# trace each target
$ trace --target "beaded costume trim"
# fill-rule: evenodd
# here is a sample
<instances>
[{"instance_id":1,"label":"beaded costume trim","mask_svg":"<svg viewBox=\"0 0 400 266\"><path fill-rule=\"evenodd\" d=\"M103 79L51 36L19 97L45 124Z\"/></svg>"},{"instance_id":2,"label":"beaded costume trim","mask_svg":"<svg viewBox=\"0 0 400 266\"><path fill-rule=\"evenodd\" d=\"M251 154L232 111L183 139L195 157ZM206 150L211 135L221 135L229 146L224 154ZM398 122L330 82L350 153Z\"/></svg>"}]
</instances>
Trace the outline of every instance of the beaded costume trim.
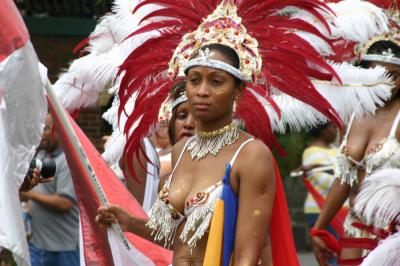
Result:
<instances>
[{"instance_id":1,"label":"beaded costume trim","mask_svg":"<svg viewBox=\"0 0 400 266\"><path fill-rule=\"evenodd\" d=\"M358 182L358 169L360 168L360 164L356 164L356 161L352 161L349 157L348 155L341 153L336 157L336 162L334 168L334 174L335 178L339 179L342 185L343 184L348 184L352 186Z\"/></svg>"},{"instance_id":2,"label":"beaded costume trim","mask_svg":"<svg viewBox=\"0 0 400 266\"><path fill-rule=\"evenodd\" d=\"M223 188L222 181L220 181L206 190L206 191L197 193L192 199L185 204L185 215L183 215L176 210L170 203L168 197L170 179L164 186L150 212L149 216L149 220L146 226L153 230L152 234L156 241L164 241L164 247L168 248L172 246L174 242L177 229L181 223L186 219L185 225L179 237L181 241L192 249L196 247L197 242L204 236L210 225L217 199L220 198Z\"/></svg>"},{"instance_id":3,"label":"beaded costume trim","mask_svg":"<svg viewBox=\"0 0 400 266\"><path fill-rule=\"evenodd\" d=\"M224 127L214 131L208 132L204 132L198 131L195 136L189 144L187 148L191 155L192 160L199 160L203 158L209 154L216 156L219 152L224 146L232 145L239 137L239 131L238 127L234 121L232 123Z\"/></svg>"}]
</instances>

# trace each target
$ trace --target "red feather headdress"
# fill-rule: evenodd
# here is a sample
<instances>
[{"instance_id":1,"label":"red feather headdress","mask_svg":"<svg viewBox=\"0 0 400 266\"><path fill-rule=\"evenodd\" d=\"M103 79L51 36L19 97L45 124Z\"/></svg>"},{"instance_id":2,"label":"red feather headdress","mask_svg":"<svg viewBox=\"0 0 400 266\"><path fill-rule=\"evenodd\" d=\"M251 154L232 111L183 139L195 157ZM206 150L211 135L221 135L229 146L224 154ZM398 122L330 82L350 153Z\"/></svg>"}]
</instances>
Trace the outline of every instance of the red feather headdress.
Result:
<instances>
[{"instance_id":1,"label":"red feather headdress","mask_svg":"<svg viewBox=\"0 0 400 266\"><path fill-rule=\"evenodd\" d=\"M119 114L126 112L125 106L134 96L135 108L128 116L124 129L127 141L124 152L128 157L128 162L132 161L132 157L139 151L140 142L157 120L159 110L176 78L182 76L184 64L203 46L212 43L221 43L234 49L241 59L240 70L251 82L247 83L248 90L239 102L236 117L244 121L250 133L261 139L269 146L279 147L272 132L271 119L263 99L270 105L277 107L272 95L285 94L308 105L338 125L342 124L341 118L328 100L317 90L313 80L324 80L339 85L342 81L335 70L335 66L323 57L329 55L328 49L332 54L337 39L347 35L352 28L345 30L335 26L335 16L329 6L316 0L249 0L199 1L143 0L134 8L133 13L149 6L159 6L141 19L140 26L126 38L140 38L140 34L159 33L145 41L133 50L119 69L118 75L122 78L118 95L120 99ZM385 24L385 19L380 23L374 23L378 25ZM279 108L272 108L279 114ZM365 30L368 37L372 34Z\"/></svg>"},{"instance_id":2,"label":"red feather headdress","mask_svg":"<svg viewBox=\"0 0 400 266\"><path fill-rule=\"evenodd\" d=\"M200 24L203 34L220 26L222 31L231 31L227 22L233 22L232 17L237 15L241 23L235 26L246 30L245 38L254 39L258 46L256 50L250 48L243 51L231 44L240 57L245 53L251 58L245 58L261 65L257 66L259 73L253 72L258 77L261 73L264 84L249 84L253 92L267 99L274 90L279 90L312 106L335 123L341 126L341 120L337 113L327 100L320 95L312 83L311 78L341 81L333 69L313 46L296 33L300 31L312 34L329 42L313 24L297 19L293 20L289 15L278 12L290 7L306 11L314 16L329 32L329 27L322 13L330 12L328 6L318 1L310 0L280 0L258 1L253 0L231 1L223 1L218 7L219 1L196 1L144 0L139 3L133 11L135 12L145 5L159 4L161 8L150 13L142 19L143 26L129 36L130 39L142 33L156 30L161 34L147 40L133 51L121 66L118 74L122 76L119 93L120 103L119 113L124 112L124 107L133 94L136 98L135 109L129 116L125 125L124 133L129 137L125 148L129 163L132 159L133 151L138 152L139 144L157 119L159 110L174 82L174 74L168 74L169 65L176 65L177 58L188 59L193 52L200 49L202 45L222 41L210 35L211 39L200 36L187 40L182 40L186 33L197 33ZM237 117L243 120L248 127L250 133L261 139L270 146L277 144L272 133L269 117L262 105L253 94L246 92L238 107ZM203 20L211 14L221 14L211 21ZM219 13L230 4L228 13ZM139 121L141 125L132 130L132 126ZM181 42L180 49L173 53ZM222 43L226 43L230 40L226 38ZM237 36L233 33L233 39Z\"/></svg>"},{"instance_id":3,"label":"red feather headdress","mask_svg":"<svg viewBox=\"0 0 400 266\"><path fill-rule=\"evenodd\" d=\"M344 64L334 64L321 57L332 56L333 52L348 51L348 45L355 42L363 44L371 38L387 31L387 19L382 10L365 1L350 0L327 4L329 8L316 1L248 1L224 2L236 5L234 15L213 14L219 2L181 1L147 1L115 0L112 12L101 19L95 30L88 39L89 45L85 50L88 54L74 61L67 72L63 73L55 85L56 92L66 108L72 111L95 103L99 92L112 86L109 91L120 94L122 102L116 97L112 107L103 117L113 125L112 145L107 148L104 157L110 163L116 162L124 149L132 156L142 138L157 121L157 110L164 100L173 81L177 65L183 66L190 54L204 44L219 41L235 49L241 56L241 71L247 75L248 82L246 92L237 109L236 116L243 119L253 134L272 146L275 140L271 132L271 123L273 131L286 132L288 127L293 130L314 125L326 120L325 115L338 122L337 112L345 123L354 111L359 115L373 112L390 93L390 85L383 69L363 70ZM335 61L342 61L344 54L336 54ZM189 43L181 42L184 35L189 36ZM336 72L343 84L332 78ZM228 29L224 31L216 30L215 26ZM197 36L206 40L196 41ZM130 142L126 147L126 135ZM245 69L246 64L254 67ZM118 72L120 78L114 79Z\"/></svg>"}]
</instances>

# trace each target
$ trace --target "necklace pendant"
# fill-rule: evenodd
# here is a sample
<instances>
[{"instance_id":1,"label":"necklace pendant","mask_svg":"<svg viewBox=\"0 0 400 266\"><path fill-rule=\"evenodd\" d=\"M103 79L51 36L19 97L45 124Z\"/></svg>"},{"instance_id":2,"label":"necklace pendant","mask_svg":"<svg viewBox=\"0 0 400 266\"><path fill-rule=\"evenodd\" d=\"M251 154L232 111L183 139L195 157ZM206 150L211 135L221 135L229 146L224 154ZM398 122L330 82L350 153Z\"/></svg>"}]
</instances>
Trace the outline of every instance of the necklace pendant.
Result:
<instances>
[{"instance_id":1,"label":"necklace pendant","mask_svg":"<svg viewBox=\"0 0 400 266\"><path fill-rule=\"evenodd\" d=\"M210 154L215 156L219 153L222 148L226 146L231 145L239 138L239 130L235 122L232 123L224 127L210 132L206 132L198 131L195 136L193 140L189 143L187 148L190 152L192 160L200 160Z\"/></svg>"}]
</instances>

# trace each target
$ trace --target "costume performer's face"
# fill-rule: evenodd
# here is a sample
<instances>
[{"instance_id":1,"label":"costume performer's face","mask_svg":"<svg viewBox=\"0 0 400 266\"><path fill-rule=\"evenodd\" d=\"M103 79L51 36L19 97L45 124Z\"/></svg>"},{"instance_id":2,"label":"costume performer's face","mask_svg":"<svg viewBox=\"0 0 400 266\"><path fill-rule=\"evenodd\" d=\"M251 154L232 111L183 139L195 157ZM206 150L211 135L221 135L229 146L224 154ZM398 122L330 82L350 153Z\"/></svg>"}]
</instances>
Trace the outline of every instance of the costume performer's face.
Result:
<instances>
[{"instance_id":1,"label":"costume performer's face","mask_svg":"<svg viewBox=\"0 0 400 266\"><path fill-rule=\"evenodd\" d=\"M232 118L233 106L234 101L241 94L242 87L235 82L235 78L227 72L209 67L200 66L196 66L189 69L187 76L186 92L193 116L197 120L205 122L212 122L227 119L228 121ZM210 58L224 62L233 65L232 60L222 53L215 50L211 50Z\"/></svg>"},{"instance_id":2,"label":"costume performer's face","mask_svg":"<svg viewBox=\"0 0 400 266\"><path fill-rule=\"evenodd\" d=\"M174 139L176 142L180 140L185 137L189 137L193 136L195 128L195 124L194 119L190 111L190 107L188 102L187 101L178 105L175 110L175 114L173 124L174 122Z\"/></svg>"}]
</instances>

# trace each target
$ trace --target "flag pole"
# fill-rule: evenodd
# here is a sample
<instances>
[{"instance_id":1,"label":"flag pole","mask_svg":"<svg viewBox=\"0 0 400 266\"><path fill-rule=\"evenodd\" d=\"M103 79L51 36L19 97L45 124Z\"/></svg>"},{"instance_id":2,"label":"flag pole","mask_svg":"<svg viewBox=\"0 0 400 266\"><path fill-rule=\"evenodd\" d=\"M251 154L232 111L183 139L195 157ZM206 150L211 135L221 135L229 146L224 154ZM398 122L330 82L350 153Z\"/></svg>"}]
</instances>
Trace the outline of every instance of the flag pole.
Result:
<instances>
[{"instance_id":1,"label":"flag pole","mask_svg":"<svg viewBox=\"0 0 400 266\"><path fill-rule=\"evenodd\" d=\"M48 96L54 109L57 113L64 126L65 130L69 137L72 141L73 148L76 153L83 168L85 172L90 178L91 183L95 190L96 194L102 205L108 205L109 202L103 189L97 177L81 144L78 139L62 105L60 103L55 95L51 84L48 78L47 79L45 88ZM125 236L119 224L113 222L112 228L116 233L122 242L123 246L129 251L133 250L130 243Z\"/></svg>"}]
</instances>

